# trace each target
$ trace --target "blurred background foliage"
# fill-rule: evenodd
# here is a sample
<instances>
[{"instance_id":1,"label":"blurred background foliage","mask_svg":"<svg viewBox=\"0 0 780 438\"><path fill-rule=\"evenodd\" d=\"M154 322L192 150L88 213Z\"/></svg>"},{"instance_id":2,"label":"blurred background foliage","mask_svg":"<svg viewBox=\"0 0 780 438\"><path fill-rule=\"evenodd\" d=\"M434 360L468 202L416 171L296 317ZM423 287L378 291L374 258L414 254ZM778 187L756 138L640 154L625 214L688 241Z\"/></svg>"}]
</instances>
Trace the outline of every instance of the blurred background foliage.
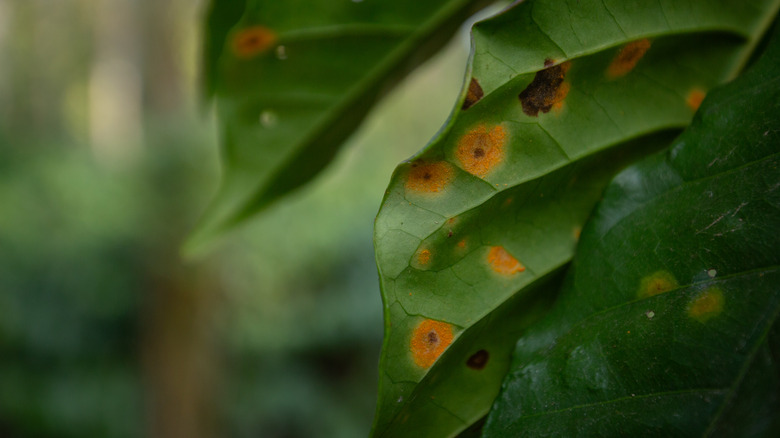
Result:
<instances>
[{"instance_id":1,"label":"blurred background foliage","mask_svg":"<svg viewBox=\"0 0 780 438\"><path fill-rule=\"evenodd\" d=\"M206 4L193 0L0 0L0 437L360 437L368 434L374 410L378 359L382 333L381 305L372 246L373 219L394 166L423 146L445 120L460 90L468 48L466 26L446 50L422 67L377 107L335 162L311 184L248 225L224 238L203 258L183 262L178 249L216 189L218 181L218 153L212 113L202 107L198 89L201 26Z\"/></svg>"}]
</instances>

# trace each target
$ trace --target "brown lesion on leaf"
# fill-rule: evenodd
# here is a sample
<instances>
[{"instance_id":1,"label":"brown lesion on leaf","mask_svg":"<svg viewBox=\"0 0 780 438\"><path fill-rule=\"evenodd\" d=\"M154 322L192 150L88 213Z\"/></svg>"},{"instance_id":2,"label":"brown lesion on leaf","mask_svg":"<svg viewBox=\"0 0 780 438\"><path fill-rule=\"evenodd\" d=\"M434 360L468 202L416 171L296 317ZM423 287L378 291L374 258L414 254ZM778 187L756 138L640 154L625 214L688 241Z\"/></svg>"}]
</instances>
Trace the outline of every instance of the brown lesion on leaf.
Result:
<instances>
[{"instance_id":1,"label":"brown lesion on leaf","mask_svg":"<svg viewBox=\"0 0 780 438\"><path fill-rule=\"evenodd\" d=\"M702 323L720 314L723 310L724 300L723 292L718 287L711 287L698 294L689 304L687 308L687 312L690 317Z\"/></svg>"},{"instance_id":2,"label":"brown lesion on leaf","mask_svg":"<svg viewBox=\"0 0 780 438\"><path fill-rule=\"evenodd\" d=\"M639 290L637 294L638 298L645 298L664 293L677 288L679 285L675 277L667 271L661 270L641 279Z\"/></svg>"},{"instance_id":3,"label":"brown lesion on leaf","mask_svg":"<svg viewBox=\"0 0 780 438\"><path fill-rule=\"evenodd\" d=\"M261 53L265 52L275 44L277 40L277 36L272 30L260 25L256 25L242 30L235 34L232 40L231 46L233 53L236 57L245 59L253 57Z\"/></svg>"},{"instance_id":4,"label":"brown lesion on leaf","mask_svg":"<svg viewBox=\"0 0 780 438\"><path fill-rule=\"evenodd\" d=\"M506 132L503 126L499 125L489 128L484 125L479 125L464 135L460 140L456 151L456 155L463 168L470 173L479 177L483 178L497 166L504 161L504 148L506 140Z\"/></svg>"},{"instance_id":5,"label":"brown lesion on leaf","mask_svg":"<svg viewBox=\"0 0 780 438\"><path fill-rule=\"evenodd\" d=\"M554 61L550 59L546 59L544 64L546 68L537 72L533 80L518 96L521 102L523 111L528 116L536 117L540 111L546 113L555 106L560 107L560 105L566 97L570 89L569 84L565 82L565 76L571 66L571 62L567 61L554 66Z\"/></svg>"},{"instance_id":6,"label":"brown lesion on leaf","mask_svg":"<svg viewBox=\"0 0 780 438\"><path fill-rule=\"evenodd\" d=\"M436 193L442 191L452 180L454 176L454 171L452 166L448 163L442 161L432 162L417 161L411 164L406 181L405 186L407 191L422 193Z\"/></svg>"},{"instance_id":7,"label":"brown lesion on leaf","mask_svg":"<svg viewBox=\"0 0 780 438\"><path fill-rule=\"evenodd\" d=\"M688 94L686 98L686 103L693 111L697 111L706 96L706 92L698 88L693 88Z\"/></svg>"},{"instance_id":8,"label":"brown lesion on leaf","mask_svg":"<svg viewBox=\"0 0 780 438\"><path fill-rule=\"evenodd\" d=\"M479 101L484 95L483 91L476 78L472 77L469 86L465 99L462 106L462 109L465 110L469 108Z\"/></svg>"},{"instance_id":9,"label":"brown lesion on leaf","mask_svg":"<svg viewBox=\"0 0 780 438\"><path fill-rule=\"evenodd\" d=\"M476 370L481 370L485 368L488 362L489 358L489 354L485 349L481 349L469 357L466 362L467 367Z\"/></svg>"},{"instance_id":10,"label":"brown lesion on leaf","mask_svg":"<svg viewBox=\"0 0 780 438\"><path fill-rule=\"evenodd\" d=\"M627 44L619 51L608 68L606 74L608 78L613 79L623 76L633 70L639 61L645 54L652 44L649 39L641 39Z\"/></svg>"},{"instance_id":11,"label":"brown lesion on leaf","mask_svg":"<svg viewBox=\"0 0 780 438\"><path fill-rule=\"evenodd\" d=\"M429 368L452 342L454 336L452 329L452 325L445 322L437 321L429 319L425 319L417 325L412 334L410 342L410 349L414 361L417 366L424 368Z\"/></svg>"},{"instance_id":12,"label":"brown lesion on leaf","mask_svg":"<svg viewBox=\"0 0 780 438\"><path fill-rule=\"evenodd\" d=\"M493 271L503 275L511 275L525 271L525 267L513 256L501 246L493 246L488 253L487 260Z\"/></svg>"}]
</instances>

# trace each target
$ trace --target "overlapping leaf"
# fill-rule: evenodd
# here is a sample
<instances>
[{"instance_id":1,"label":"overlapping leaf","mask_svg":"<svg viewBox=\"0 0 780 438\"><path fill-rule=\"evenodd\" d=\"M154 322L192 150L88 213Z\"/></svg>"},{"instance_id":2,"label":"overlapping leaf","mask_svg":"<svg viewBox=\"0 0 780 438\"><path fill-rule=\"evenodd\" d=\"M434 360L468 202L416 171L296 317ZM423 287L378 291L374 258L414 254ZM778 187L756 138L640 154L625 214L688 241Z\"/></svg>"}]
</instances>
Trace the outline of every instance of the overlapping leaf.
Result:
<instances>
[{"instance_id":1,"label":"overlapping leaf","mask_svg":"<svg viewBox=\"0 0 780 438\"><path fill-rule=\"evenodd\" d=\"M285 194L308 181L332 159L340 145L361 121L373 103L399 79L442 46L467 17L491 1L485 0L433 0L367 1L363 2L322 0L288 1L233 0L213 2L208 18L204 74L206 94L215 97L222 138L224 175L221 188L189 242L190 248L254 214Z\"/></svg>"},{"instance_id":2,"label":"overlapping leaf","mask_svg":"<svg viewBox=\"0 0 780 438\"><path fill-rule=\"evenodd\" d=\"M749 73L708 95L691 127L676 141L670 151L648 158L617 175L584 232L561 298L547 318L519 340L511 371L485 427L484 437L535 436L780 436L780 287L780 56L780 35L777 31L769 50Z\"/></svg>"},{"instance_id":3,"label":"overlapping leaf","mask_svg":"<svg viewBox=\"0 0 780 438\"><path fill-rule=\"evenodd\" d=\"M453 436L486 414L506 372L515 334L521 333L535 317L532 309L542 308L571 257L581 227L612 175L636 158L668 145L677 129L687 126L706 91L737 73L778 8L777 0L752 2L748 8L740 1L568 1L528 0L473 28L474 55L461 109L455 111L441 132L423 151L396 170L376 222L375 243L386 316L378 408L374 428L374 436Z\"/></svg>"}]
</instances>

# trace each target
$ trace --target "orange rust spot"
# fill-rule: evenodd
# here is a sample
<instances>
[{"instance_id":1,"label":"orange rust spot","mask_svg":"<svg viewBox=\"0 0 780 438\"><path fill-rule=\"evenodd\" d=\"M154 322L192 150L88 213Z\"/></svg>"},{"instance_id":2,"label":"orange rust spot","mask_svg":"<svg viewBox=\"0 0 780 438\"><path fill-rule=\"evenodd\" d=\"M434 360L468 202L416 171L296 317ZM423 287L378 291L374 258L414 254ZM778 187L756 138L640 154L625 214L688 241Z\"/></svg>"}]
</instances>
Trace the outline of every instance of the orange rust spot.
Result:
<instances>
[{"instance_id":1,"label":"orange rust spot","mask_svg":"<svg viewBox=\"0 0 780 438\"><path fill-rule=\"evenodd\" d=\"M452 217L448 219L448 223L450 224L454 224L456 222L457 218L458 217Z\"/></svg>"},{"instance_id":2,"label":"orange rust spot","mask_svg":"<svg viewBox=\"0 0 780 438\"><path fill-rule=\"evenodd\" d=\"M577 241L579 240L581 235L582 229L582 228L578 226L573 229L572 234L575 240Z\"/></svg>"},{"instance_id":3,"label":"orange rust spot","mask_svg":"<svg viewBox=\"0 0 780 438\"><path fill-rule=\"evenodd\" d=\"M462 106L462 110L465 110L469 108L479 101L484 95L483 91L481 87L476 79L472 77L469 86L465 99Z\"/></svg>"},{"instance_id":4,"label":"orange rust spot","mask_svg":"<svg viewBox=\"0 0 780 438\"><path fill-rule=\"evenodd\" d=\"M667 271L658 271L642 279L640 283L640 287L637 295L641 298L645 298L667 292L678 287L679 286L677 281L673 275Z\"/></svg>"},{"instance_id":5,"label":"orange rust spot","mask_svg":"<svg viewBox=\"0 0 780 438\"><path fill-rule=\"evenodd\" d=\"M277 40L276 34L271 30L265 27L259 25L244 29L237 33L232 40L232 50L235 56L239 58L250 58L268 50Z\"/></svg>"},{"instance_id":6,"label":"orange rust spot","mask_svg":"<svg viewBox=\"0 0 780 438\"><path fill-rule=\"evenodd\" d=\"M458 248L460 248L462 249L466 247L466 241L465 239L460 241L457 244Z\"/></svg>"},{"instance_id":7,"label":"orange rust spot","mask_svg":"<svg viewBox=\"0 0 780 438\"><path fill-rule=\"evenodd\" d=\"M424 249L420 251L419 250L417 257L418 263L421 265L425 265L429 263L431 259L431 251L428 249Z\"/></svg>"},{"instance_id":8,"label":"orange rust spot","mask_svg":"<svg viewBox=\"0 0 780 438\"><path fill-rule=\"evenodd\" d=\"M546 68L537 72L533 80L518 96L521 102L523 111L526 115L536 117L540 111L546 114L555 105L563 101L569 92L570 86L564 82L565 76L571 65L569 61L557 65L553 65L553 61L548 58L545 62Z\"/></svg>"},{"instance_id":9,"label":"orange rust spot","mask_svg":"<svg viewBox=\"0 0 780 438\"><path fill-rule=\"evenodd\" d=\"M697 88L693 88L695 89L691 90L686 98L686 103L692 110L696 111L699 107L707 94L702 90Z\"/></svg>"},{"instance_id":10,"label":"orange rust spot","mask_svg":"<svg viewBox=\"0 0 780 438\"><path fill-rule=\"evenodd\" d=\"M636 65L650 47L652 43L647 39L643 39L627 43L615 57L607 70L606 74L609 79L614 79L625 75L635 68Z\"/></svg>"},{"instance_id":11,"label":"orange rust spot","mask_svg":"<svg viewBox=\"0 0 780 438\"><path fill-rule=\"evenodd\" d=\"M504 275L511 275L525 271L525 267L502 247L500 246L493 246L488 253L488 261L494 271Z\"/></svg>"},{"instance_id":12,"label":"orange rust spot","mask_svg":"<svg viewBox=\"0 0 780 438\"><path fill-rule=\"evenodd\" d=\"M456 153L458 159L465 170L474 175L483 178L499 164L504 160L504 147L506 139L506 133L504 129L500 124L490 129L483 125L479 125L478 127L468 132L460 139Z\"/></svg>"},{"instance_id":13,"label":"orange rust spot","mask_svg":"<svg viewBox=\"0 0 780 438\"><path fill-rule=\"evenodd\" d=\"M559 111L563 108L565 99L570 89L570 85L568 82L564 82L559 89L554 100L553 109Z\"/></svg>"},{"instance_id":14,"label":"orange rust spot","mask_svg":"<svg viewBox=\"0 0 780 438\"><path fill-rule=\"evenodd\" d=\"M711 287L698 294L689 304L687 310L688 315L700 322L703 323L721 313L723 309L724 299L723 292L719 289L715 287Z\"/></svg>"},{"instance_id":15,"label":"orange rust spot","mask_svg":"<svg viewBox=\"0 0 780 438\"><path fill-rule=\"evenodd\" d=\"M416 192L435 193L444 189L451 181L454 175L453 169L451 165L445 162L414 162L411 166L405 186L407 190Z\"/></svg>"},{"instance_id":16,"label":"orange rust spot","mask_svg":"<svg viewBox=\"0 0 780 438\"><path fill-rule=\"evenodd\" d=\"M410 343L410 349L415 363L422 368L429 368L452 342L453 338L452 325L444 322L428 319L424 319L413 331Z\"/></svg>"}]
</instances>

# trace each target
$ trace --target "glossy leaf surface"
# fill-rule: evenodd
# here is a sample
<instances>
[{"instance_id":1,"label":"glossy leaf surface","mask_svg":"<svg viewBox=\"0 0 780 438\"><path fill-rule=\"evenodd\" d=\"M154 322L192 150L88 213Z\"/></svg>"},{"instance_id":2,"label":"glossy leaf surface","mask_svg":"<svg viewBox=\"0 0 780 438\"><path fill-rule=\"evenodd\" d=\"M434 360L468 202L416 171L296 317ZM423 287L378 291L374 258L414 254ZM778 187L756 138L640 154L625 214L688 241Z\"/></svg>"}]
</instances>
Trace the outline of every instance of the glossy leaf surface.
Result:
<instances>
[{"instance_id":1,"label":"glossy leaf surface","mask_svg":"<svg viewBox=\"0 0 780 438\"><path fill-rule=\"evenodd\" d=\"M395 171L376 222L375 244L386 315L375 436L410 436L425 431L426 436L453 436L486 414L506 372L516 335L522 333L544 307L544 297L553 295L562 270L572 258L579 231L613 174L639 157L667 146L679 130L688 124L707 90L731 78L739 71L777 9L777 1L752 2L749 8L739 1L634 1L568 1L529 0L474 26L472 68L463 91L463 102L430 145ZM473 356L484 350L489 360L478 369L469 366Z\"/></svg>"},{"instance_id":2,"label":"glossy leaf surface","mask_svg":"<svg viewBox=\"0 0 780 438\"><path fill-rule=\"evenodd\" d=\"M258 212L280 197L310 180L331 161L343 142L359 124L373 104L402 77L438 50L469 16L490 2L485 0L373 1L234 1L213 1L208 17L204 69L205 94L214 97L221 131L223 174L221 188L189 242L191 248Z\"/></svg>"},{"instance_id":3,"label":"glossy leaf surface","mask_svg":"<svg viewBox=\"0 0 780 438\"><path fill-rule=\"evenodd\" d=\"M780 323L780 232L780 40L777 31L773 42L755 67L729 85L713 90L703 103L692 125L675 141L670 151L647 158L619 174L606 190L605 197L586 226L562 294L551 313L518 342L511 369L485 427L484 437L541 436L774 436L780 435Z\"/></svg>"}]
</instances>

